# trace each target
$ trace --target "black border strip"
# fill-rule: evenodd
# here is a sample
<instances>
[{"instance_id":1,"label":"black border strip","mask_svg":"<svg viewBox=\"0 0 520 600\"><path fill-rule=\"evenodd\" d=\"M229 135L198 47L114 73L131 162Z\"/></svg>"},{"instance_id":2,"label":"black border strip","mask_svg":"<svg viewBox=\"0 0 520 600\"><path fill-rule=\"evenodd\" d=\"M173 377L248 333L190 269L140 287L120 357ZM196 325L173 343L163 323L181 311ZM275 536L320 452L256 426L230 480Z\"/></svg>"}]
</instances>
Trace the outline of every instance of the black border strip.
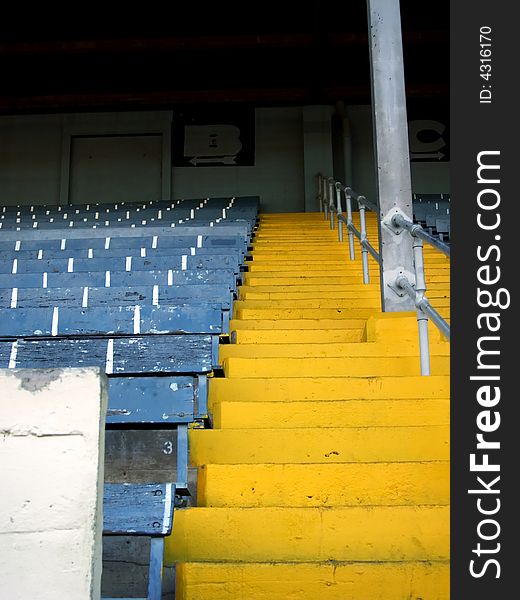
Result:
<instances>
[{"instance_id":1,"label":"black border strip","mask_svg":"<svg viewBox=\"0 0 520 600\"><path fill-rule=\"evenodd\" d=\"M517 459L520 455L520 436L517 432L519 398L514 374L520 367L515 348L520 330L515 314L516 297L513 292L513 281L520 269L518 264L520 233L518 226L520 193L516 188L516 175L520 168L517 158L520 154L513 146L517 143L520 112L515 95L518 73L516 62L520 34L513 10L516 5L500 0L451 0L451 22L452 242L452 262L451 491L451 600L472 600L513 597L517 595L516 532L518 528L517 499L514 489L518 472ZM478 306L478 287L498 299L503 308ZM482 464L487 453L489 463L500 467L500 471L470 471L470 454L475 454L475 463ZM491 62L484 61L487 46L480 46L480 28L491 28ZM500 390L500 399L494 407L479 404L477 396L480 388L483 404L488 384L492 401ZM486 442L500 442L500 449L477 449L477 433L482 433ZM483 169L478 183L478 154L492 151L501 153L481 155L481 163L499 165L499 170ZM498 350L500 354L481 354L481 364L499 366L499 369L478 368L479 338L481 350ZM481 279L497 277L500 267L500 280L493 284L478 282L478 269L489 265L480 272ZM495 229L485 230L477 224L479 212L482 224L493 225L500 213L500 223ZM495 209L485 210L478 206L479 193L481 203L491 205L494 197L499 203ZM499 376L500 380L470 380L475 375L482 377ZM477 319L483 313L496 313L498 317L481 318L479 330ZM482 432L477 422L480 413L480 426L497 430ZM511 305L506 308L508 294L499 288L511 292ZM480 294L481 305L486 304L487 294ZM489 331L489 325L497 326L501 327L495 332ZM491 72L490 78L480 77L486 72ZM477 476L489 487L487 492ZM499 338L483 340L487 335ZM483 510L497 513L484 515ZM490 63L491 69L480 67Z\"/></svg>"}]
</instances>

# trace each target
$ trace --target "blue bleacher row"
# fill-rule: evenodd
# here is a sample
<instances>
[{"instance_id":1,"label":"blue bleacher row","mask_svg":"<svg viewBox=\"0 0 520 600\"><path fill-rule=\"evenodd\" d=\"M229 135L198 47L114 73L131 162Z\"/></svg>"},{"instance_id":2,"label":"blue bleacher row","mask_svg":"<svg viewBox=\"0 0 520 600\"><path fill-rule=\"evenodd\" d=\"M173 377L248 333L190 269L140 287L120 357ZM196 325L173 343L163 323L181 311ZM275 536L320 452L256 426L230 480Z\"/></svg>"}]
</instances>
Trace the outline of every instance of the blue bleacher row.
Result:
<instances>
[{"instance_id":1,"label":"blue bleacher row","mask_svg":"<svg viewBox=\"0 0 520 600\"><path fill-rule=\"evenodd\" d=\"M259 201L256 197L108 204L98 203L74 206L0 206L0 368L100 367L109 376L107 428L168 427L176 432L176 481L164 484L105 484L104 535L143 534L155 537L150 550L149 598L161 598L162 537L171 531L174 502L171 495L188 495L188 424L208 424L207 377L218 368L218 348L220 335L229 333L230 314L256 221Z\"/></svg>"},{"instance_id":2,"label":"blue bleacher row","mask_svg":"<svg viewBox=\"0 0 520 600\"><path fill-rule=\"evenodd\" d=\"M413 213L414 221L419 223L428 230L431 235L436 235L443 241L449 241L451 232L450 223L450 195L446 194L413 194Z\"/></svg>"},{"instance_id":3,"label":"blue bleacher row","mask_svg":"<svg viewBox=\"0 0 520 600\"><path fill-rule=\"evenodd\" d=\"M207 198L203 200L194 200L162 201L150 203L122 203L113 205L101 204L94 204L59 206L29 206L3 207L0 211L0 229L13 231L81 228L139 228L151 225L174 227L184 227L188 225L225 225L240 220L251 222L256 216L258 201L256 197L238 198Z\"/></svg>"}]
</instances>

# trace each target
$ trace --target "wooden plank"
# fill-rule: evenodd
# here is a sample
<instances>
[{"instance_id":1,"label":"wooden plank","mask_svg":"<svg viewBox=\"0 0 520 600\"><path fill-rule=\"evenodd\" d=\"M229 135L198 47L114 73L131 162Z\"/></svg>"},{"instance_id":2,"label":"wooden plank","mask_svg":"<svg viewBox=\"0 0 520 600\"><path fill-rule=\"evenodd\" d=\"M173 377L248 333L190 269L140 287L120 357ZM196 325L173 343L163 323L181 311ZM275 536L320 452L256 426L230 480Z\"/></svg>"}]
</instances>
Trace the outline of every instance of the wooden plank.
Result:
<instances>
[{"instance_id":1,"label":"wooden plank","mask_svg":"<svg viewBox=\"0 0 520 600\"><path fill-rule=\"evenodd\" d=\"M114 272L119 271L136 271L191 270L229 269L236 273L238 272L239 262L237 256L218 255L194 256L185 254L181 255L152 257L125 257L73 259L68 257L52 259L0 259L0 273L5 274L20 273L18 274L33 273L101 272L106 271Z\"/></svg>"},{"instance_id":2,"label":"wooden plank","mask_svg":"<svg viewBox=\"0 0 520 600\"><path fill-rule=\"evenodd\" d=\"M2 230L2 241L31 240L55 240L60 238L91 240L99 238L111 237L111 245L115 243L115 238L138 238L155 236L159 237L163 236L163 244L173 244L171 240L177 236L197 238L198 235L207 236L214 238L240 236L244 241L248 239L250 226L246 223L228 223L222 221L217 226L202 225L190 225L171 227L148 226L129 228L106 227L94 229L90 227L86 228L49 229L45 230L29 229L21 231Z\"/></svg>"},{"instance_id":3,"label":"wooden plank","mask_svg":"<svg viewBox=\"0 0 520 600\"><path fill-rule=\"evenodd\" d=\"M0 341L0 368L45 368L99 366L109 375L136 375L156 373L182 374L187 373L207 373L212 371L212 335L157 335L155 336L135 336L123 338L50 339L32 340Z\"/></svg>"},{"instance_id":4,"label":"wooden plank","mask_svg":"<svg viewBox=\"0 0 520 600\"><path fill-rule=\"evenodd\" d=\"M16 258L26 260L43 260L66 258L72 257L78 259L102 258L104 259L130 256L139 257L144 253L145 257L154 258L172 256L179 256L183 254L201 256L212 255L236 257L243 261L244 251L242 247L199 247L193 246L154 248L140 246L128 248L67 248L61 249L61 245L59 249L29 249L16 251L12 249L8 250L0 250L0 260L12 260Z\"/></svg>"},{"instance_id":5,"label":"wooden plank","mask_svg":"<svg viewBox=\"0 0 520 600\"><path fill-rule=\"evenodd\" d=\"M103 535L126 535L124 534L159 536L169 535L172 529L175 488L173 484L124 484L108 483L104 486L103 522Z\"/></svg>"},{"instance_id":6,"label":"wooden plank","mask_svg":"<svg viewBox=\"0 0 520 600\"><path fill-rule=\"evenodd\" d=\"M185 283L197 284L216 283L226 283L232 290L236 289L236 275L232 269L213 269L215 270L181 271L153 271L123 272L119 271L113 272L107 271L76 273L34 273L0 274L0 288L18 288L57 287L61 288L76 287L124 287L162 285L181 285ZM105 285L108 281L109 285Z\"/></svg>"},{"instance_id":7,"label":"wooden plank","mask_svg":"<svg viewBox=\"0 0 520 600\"><path fill-rule=\"evenodd\" d=\"M160 305L189 304L195 301L217 304L223 309L230 310L233 294L227 284L210 284L202 285L186 284L169 286L150 286L128 287L105 287L39 288L19 288L14 293L12 289L0 289L0 308L41 308L59 306L95 307L100 306L151 305L156 304Z\"/></svg>"},{"instance_id":8,"label":"wooden plank","mask_svg":"<svg viewBox=\"0 0 520 600\"><path fill-rule=\"evenodd\" d=\"M197 385L196 377L137 377L109 378L109 400L106 421L107 425L153 424L170 425L193 422L195 410L195 389Z\"/></svg>"},{"instance_id":9,"label":"wooden plank","mask_svg":"<svg viewBox=\"0 0 520 600\"><path fill-rule=\"evenodd\" d=\"M122 483L120 482L147 483L152 482L165 483L177 480L177 431L173 429L128 429L105 429L105 457L104 474L106 482ZM196 505L197 468L189 468L188 473L188 489L190 493L189 504Z\"/></svg>"},{"instance_id":10,"label":"wooden plank","mask_svg":"<svg viewBox=\"0 0 520 600\"><path fill-rule=\"evenodd\" d=\"M101 598L146 598L148 579L148 559L150 552L150 538L134 536L106 536L103 540L103 565L101 591ZM175 579L175 567L163 565L163 599L174 599Z\"/></svg>"},{"instance_id":11,"label":"wooden plank","mask_svg":"<svg viewBox=\"0 0 520 600\"><path fill-rule=\"evenodd\" d=\"M33 308L16 308L0 309L0 337L6 338L53 337L97 335L168 334L182 333L217 334L222 333L222 314L220 305L204 304L198 302L190 305L170 306L115 306L77 308L73 307Z\"/></svg>"},{"instance_id":12,"label":"wooden plank","mask_svg":"<svg viewBox=\"0 0 520 600\"><path fill-rule=\"evenodd\" d=\"M52 238L41 232L37 232L30 236L28 232L19 232L15 235L10 232L2 232L2 239L0 243L0 251L15 251L19 245L19 250L68 250L87 249L91 248L95 250L114 249L139 249L143 247L150 250L156 249L185 249L193 247L198 249L207 248L243 248L245 243L245 237L239 234L213 235L204 235L201 227L201 233L192 235L180 235L173 233L169 235L155 235L144 232L137 236L127 236L111 237L108 233L101 236L72 237L69 232L61 236L56 233Z\"/></svg>"}]
</instances>

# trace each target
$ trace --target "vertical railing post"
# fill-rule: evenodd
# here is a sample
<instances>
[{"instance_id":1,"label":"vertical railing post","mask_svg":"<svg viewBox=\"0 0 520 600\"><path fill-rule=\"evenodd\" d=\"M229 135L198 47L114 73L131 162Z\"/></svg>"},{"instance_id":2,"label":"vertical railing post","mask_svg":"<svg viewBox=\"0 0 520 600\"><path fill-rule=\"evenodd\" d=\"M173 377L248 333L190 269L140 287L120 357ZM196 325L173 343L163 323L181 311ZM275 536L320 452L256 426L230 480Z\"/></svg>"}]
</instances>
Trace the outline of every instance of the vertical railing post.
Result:
<instances>
[{"instance_id":1,"label":"vertical railing post","mask_svg":"<svg viewBox=\"0 0 520 600\"><path fill-rule=\"evenodd\" d=\"M329 203L330 223L330 229L333 230L334 228L334 180L331 176L328 181L329 183Z\"/></svg>"},{"instance_id":2,"label":"vertical railing post","mask_svg":"<svg viewBox=\"0 0 520 600\"><path fill-rule=\"evenodd\" d=\"M426 286L424 266L423 243L422 239L412 236L413 242L414 267L415 273L415 282L416 280L415 290L417 294L416 300L417 308L417 315L419 338L420 361L421 375L426 376L430 375L430 359L429 346L428 323L428 317L419 307L419 303L424 297L426 290Z\"/></svg>"},{"instance_id":3,"label":"vertical railing post","mask_svg":"<svg viewBox=\"0 0 520 600\"><path fill-rule=\"evenodd\" d=\"M363 245L363 241L367 241L366 226L366 217L365 213L366 209L363 203L364 196L360 196L358 199L360 218L361 249L362 255L363 284L368 284L370 281L369 274L368 253L368 249Z\"/></svg>"},{"instance_id":4,"label":"vertical railing post","mask_svg":"<svg viewBox=\"0 0 520 600\"><path fill-rule=\"evenodd\" d=\"M322 182L323 180L323 199L324 215L324 219L327 220L328 218L328 184L327 179L324 175Z\"/></svg>"},{"instance_id":5,"label":"vertical railing post","mask_svg":"<svg viewBox=\"0 0 520 600\"><path fill-rule=\"evenodd\" d=\"M321 173L318 173L318 205L320 208L320 212L323 212L323 196L321 184Z\"/></svg>"},{"instance_id":6,"label":"vertical railing post","mask_svg":"<svg viewBox=\"0 0 520 600\"><path fill-rule=\"evenodd\" d=\"M336 193L336 209L337 213L338 233L338 238L339 242L343 242L343 223L340 217L342 214L341 191L341 185L338 181L335 185Z\"/></svg>"},{"instance_id":7,"label":"vertical railing post","mask_svg":"<svg viewBox=\"0 0 520 600\"><path fill-rule=\"evenodd\" d=\"M351 194L351 189L347 187L344 190L346 202L347 220L347 226L349 242L349 254L350 260L354 260L355 256L354 235L350 228L352 224L352 217Z\"/></svg>"}]
</instances>

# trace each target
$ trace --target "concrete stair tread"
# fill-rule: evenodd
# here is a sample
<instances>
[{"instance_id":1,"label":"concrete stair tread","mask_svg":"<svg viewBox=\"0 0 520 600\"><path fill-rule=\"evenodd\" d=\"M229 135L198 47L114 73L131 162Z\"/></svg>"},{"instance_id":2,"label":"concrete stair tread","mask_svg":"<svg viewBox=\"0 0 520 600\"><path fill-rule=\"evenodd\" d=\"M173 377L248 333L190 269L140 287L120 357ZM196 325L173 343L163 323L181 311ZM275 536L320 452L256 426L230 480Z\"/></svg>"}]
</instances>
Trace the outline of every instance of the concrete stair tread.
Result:
<instances>
[{"instance_id":1,"label":"concrete stair tread","mask_svg":"<svg viewBox=\"0 0 520 600\"><path fill-rule=\"evenodd\" d=\"M398 340L388 342L338 343L311 343L267 344L244 345L238 344L220 345L219 356L220 360L233 357L258 358L271 358L340 357L357 357L361 356L372 357L385 357L390 356L395 357L412 356L416 357L419 351L418 343L404 345ZM438 356L449 356L450 348L448 342L439 342L430 344L430 354Z\"/></svg>"},{"instance_id":2,"label":"concrete stair tread","mask_svg":"<svg viewBox=\"0 0 520 600\"><path fill-rule=\"evenodd\" d=\"M449 600L450 567L448 561L424 562L401 561L392 563L366 562L335 562L282 563L250 563L214 562L180 563L177 567L177 600L372 600L396 600L426 598L430 600Z\"/></svg>"},{"instance_id":3,"label":"concrete stair tread","mask_svg":"<svg viewBox=\"0 0 520 600\"><path fill-rule=\"evenodd\" d=\"M264 378L238 378L234 379L220 378L210 379L209 396L211 403L221 400L232 401L265 401L269 398L278 401L348 400L357 399L369 402L380 399L409 399L448 398L450 391L450 378L446 375L440 376L432 375L427 378L407 375L406 376L362 378L358 377L331 378L321 377L282 377L274 379Z\"/></svg>"},{"instance_id":4,"label":"concrete stair tread","mask_svg":"<svg viewBox=\"0 0 520 600\"><path fill-rule=\"evenodd\" d=\"M312 358L247 358L237 357L225 358L222 362L225 375L230 378L243 377L300 377L305 373L312 373L318 377L343 377L347 376L358 377L395 376L420 375L420 367L416 356L401 356L399 357L351 357L347 360L342 357L327 357L316 360ZM448 356L433 356L431 358L431 373L438 375L445 375L449 374L450 361Z\"/></svg>"},{"instance_id":5,"label":"concrete stair tread","mask_svg":"<svg viewBox=\"0 0 520 600\"><path fill-rule=\"evenodd\" d=\"M449 461L432 462L317 464L270 464L202 465L199 469L197 496L200 507L301 507L380 506L448 505L450 500L449 479Z\"/></svg>"},{"instance_id":6,"label":"concrete stair tread","mask_svg":"<svg viewBox=\"0 0 520 600\"><path fill-rule=\"evenodd\" d=\"M270 319L255 319L247 320L231 319L230 326L230 330L247 329L271 330L284 329L289 329L302 330L306 329L313 330L346 329L356 329L363 328L366 322L366 318L335 319L321 318L309 319L286 319L282 320Z\"/></svg>"},{"instance_id":7,"label":"concrete stair tread","mask_svg":"<svg viewBox=\"0 0 520 600\"><path fill-rule=\"evenodd\" d=\"M411 506L305 508L278 507L258 508L207 508L199 507L176 510L172 535L166 541L166 563L194 561L230 561L253 562L291 561L298 562L335 560L342 561L380 561L447 560L449 556L449 506Z\"/></svg>"},{"instance_id":8,"label":"concrete stair tread","mask_svg":"<svg viewBox=\"0 0 520 600\"><path fill-rule=\"evenodd\" d=\"M296 463L302 464L309 463L382 462L402 462L432 460L447 460L449 456L449 427L445 425L351 427L331 428L255 429L192 430L189 432L190 458L194 466L211 463L217 464Z\"/></svg>"},{"instance_id":9,"label":"concrete stair tread","mask_svg":"<svg viewBox=\"0 0 520 600\"><path fill-rule=\"evenodd\" d=\"M259 401L249 402L245 400L236 402L230 401L211 402L210 406L213 416L213 426L219 429L259 428L274 429L321 427L355 427L445 425L449 424L450 411L449 398L424 399L346 400L328 401L324 400L312 401Z\"/></svg>"}]
</instances>

